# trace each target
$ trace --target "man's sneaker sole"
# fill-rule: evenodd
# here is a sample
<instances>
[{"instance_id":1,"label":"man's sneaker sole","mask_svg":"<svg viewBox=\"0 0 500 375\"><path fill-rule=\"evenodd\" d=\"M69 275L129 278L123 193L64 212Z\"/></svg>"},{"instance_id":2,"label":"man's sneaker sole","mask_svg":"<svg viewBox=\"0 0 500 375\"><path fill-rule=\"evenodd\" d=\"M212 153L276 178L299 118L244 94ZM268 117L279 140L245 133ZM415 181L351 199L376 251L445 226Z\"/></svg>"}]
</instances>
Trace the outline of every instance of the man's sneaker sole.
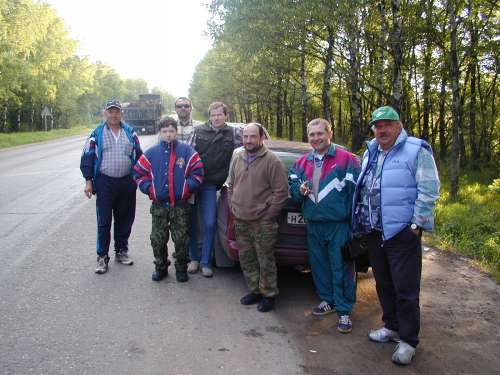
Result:
<instances>
[{"instance_id":1,"label":"man's sneaker sole","mask_svg":"<svg viewBox=\"0 0 500 375\"><path fill-rule=\"evenodd\" d=\"M337 330L341 333L348 333L352 332L352 327L344 329L344 328L337 327Z\"/></svg>"}]
</instances>

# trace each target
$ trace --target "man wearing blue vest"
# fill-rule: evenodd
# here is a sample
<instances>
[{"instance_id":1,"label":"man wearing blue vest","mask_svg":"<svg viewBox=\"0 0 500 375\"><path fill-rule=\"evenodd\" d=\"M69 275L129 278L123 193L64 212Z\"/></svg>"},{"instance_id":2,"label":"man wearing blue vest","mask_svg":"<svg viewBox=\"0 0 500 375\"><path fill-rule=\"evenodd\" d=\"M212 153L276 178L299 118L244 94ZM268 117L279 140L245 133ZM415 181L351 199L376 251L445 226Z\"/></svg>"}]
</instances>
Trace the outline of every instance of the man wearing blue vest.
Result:
<instances>
[{"instance_id":1,"label":"man wearing blue vest","mask_svg":"<svg viewBox=\"0 0 500 375\"><path fill-rule=\"evenodd\" d=\"M422 261L421 240L422 231L432 231L434 226L433 211L439 192L440 183L431 148L424 140L408 136L402 125L398 113L391 107L385 106L373 111L370 124L376 137L368 143L368 148L363 157L362 168L356 187L353 202L353 235L367 237L369 257L376 283L376 288L383 314L382 318L384 326L369 333L369 339L376 342L399 342L392 356L392 361L398 364L406 365L411 363L419 341L420 317L419 299Z\"/></svg>"},{"instance_id":2,"label":"man wearing blue vest","mask_svg":"<svg viewBox=\"0 0 500 375\"><path fill-rule=\"evenodd\" d=\"M133 265L133 260L128 257L128 240L135 217L136 199L136 185L132 176L132 168L142 154L138 137L134 129L122 121L122 108L120 102L116 100L111 100L106 103L104 114L106 121L93 130L85 144L81 159L80 167L82 174L86 181L84 189L85 196L90 199L92 194L96 194L97 228L97 265L95 271L98 275L107 273L109 258L108 254L111 238L110 234L112 221L114 218L114 236L115 260L119 263L126 265Z\"/></svg>"}]
</instances>

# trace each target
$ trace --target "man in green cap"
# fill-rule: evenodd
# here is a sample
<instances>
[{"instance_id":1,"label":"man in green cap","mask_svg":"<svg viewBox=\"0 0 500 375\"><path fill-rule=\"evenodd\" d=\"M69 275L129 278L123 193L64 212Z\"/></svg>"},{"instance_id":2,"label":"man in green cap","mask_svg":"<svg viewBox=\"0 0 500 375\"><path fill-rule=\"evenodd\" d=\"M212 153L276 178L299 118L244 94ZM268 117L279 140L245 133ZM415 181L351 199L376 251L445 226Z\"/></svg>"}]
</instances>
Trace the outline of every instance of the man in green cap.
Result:
<instances>
[{"instance_id":1,"label":"man in green cap","mask_svg":"<svg viewBox=\"0 0 500 375\"><path fill-rule=\"evenodd\" d=\"M398 342L392 357L393 362L404 365L410 364L419 341L420 317L419 299L422 261L421 240L422 231L432 231L434 226L433 213L435 203L439 196L439 178L431 148L424 140L409 136L404 129L398 114L392 107L384 106L373 111L370 125L376 137L368 143L368 148L363 157L362 169L354 192L352 226L353 236L359 237L364 236L367 240L369 257L376 283L377 292L382 309L384 326L369 333L370 340L377 342Z\"/></svg>"}]
</instances>

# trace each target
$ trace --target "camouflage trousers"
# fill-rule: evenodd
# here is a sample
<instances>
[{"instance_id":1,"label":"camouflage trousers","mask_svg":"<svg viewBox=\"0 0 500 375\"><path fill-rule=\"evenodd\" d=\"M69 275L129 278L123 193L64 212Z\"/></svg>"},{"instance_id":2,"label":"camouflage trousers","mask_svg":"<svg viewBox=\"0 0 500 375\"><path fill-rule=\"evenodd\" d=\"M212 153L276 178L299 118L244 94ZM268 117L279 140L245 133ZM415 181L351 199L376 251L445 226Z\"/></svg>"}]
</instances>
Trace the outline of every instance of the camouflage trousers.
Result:
<instances>
[{"instance_id":1,"label":"camouflage trousers","mask_svg":"<svg viewBox=\"0 0 500 375\"><path fill-rule=\"evenodd\" d=\"M259 293L267 297L275 296L278 294L277 281L277 271L274 253L274 246L276 242L278 233L278 224L273 220L265 220L247 221L235 219L235 235L239 251L240 264L248 287L253 293Z\"/></svg>"},{"instance_id":2,"label":"camouflage trousers","mask_svg":"<svg viewBox=\"0 0 500 375\"><path fill-rule=\"evenodd\" d=\"M155 267L157 271L165 270L168 266L168 248L169 232L171 233L175 248L176 257L175 258L175 265L176 269L185 271L187 267L188 257L189 230L191 210L191 205L184 203L180 203L173 208L162 207L158 202L153 202L150 209L152 217L152 228L150 238L151 244L153 251Z\"/></svg>"}]
</instances>

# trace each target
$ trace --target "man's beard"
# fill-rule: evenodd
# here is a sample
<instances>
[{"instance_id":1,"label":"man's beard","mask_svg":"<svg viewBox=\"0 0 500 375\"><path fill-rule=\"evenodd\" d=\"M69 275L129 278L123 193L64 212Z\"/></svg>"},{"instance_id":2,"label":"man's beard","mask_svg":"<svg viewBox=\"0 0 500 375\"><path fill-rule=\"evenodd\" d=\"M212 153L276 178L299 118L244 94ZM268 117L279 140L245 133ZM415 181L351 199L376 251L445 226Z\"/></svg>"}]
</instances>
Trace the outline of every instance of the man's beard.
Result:
<instances>
[{"instance_id":1,"label":"man's beard","mask_svg":"<svg viewBox=\"0 0 500 375\"><path fill-rule=\"evenodd\" d=\"M256 145L253 149L249 150L245 147L246 151L252 154L258 153L257 152L262 148L262 144L258 145Z\"/></svg>"}]
</instances>

